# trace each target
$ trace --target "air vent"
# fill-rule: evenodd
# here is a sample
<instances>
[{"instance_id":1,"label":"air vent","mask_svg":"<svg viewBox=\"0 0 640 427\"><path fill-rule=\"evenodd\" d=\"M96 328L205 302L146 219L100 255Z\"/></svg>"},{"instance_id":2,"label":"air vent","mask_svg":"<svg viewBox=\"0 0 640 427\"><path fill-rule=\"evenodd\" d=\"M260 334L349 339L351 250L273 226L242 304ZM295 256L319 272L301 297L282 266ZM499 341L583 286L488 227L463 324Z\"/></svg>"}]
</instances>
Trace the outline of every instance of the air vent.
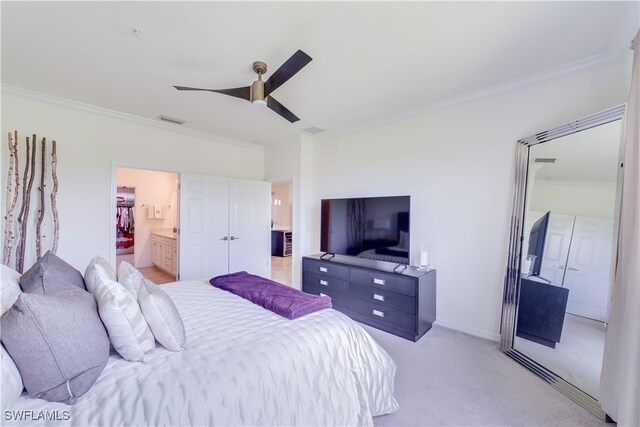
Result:
<instances>
[{"instance_id":1,"label":"air vent","mask_svg":"<svg viewBox=\"0 0 640 427\"><path fill-rule=\"evenodd\" d=\"M536 158L534 161L534 163L542 163L551 164L555 163L556 159L557 158Z\"/></svg>"},{"instance_id":2,"label":"air vent","mask_svg":"<svg viewBox=\"0 0 640 427\"><path fill-rule=\"evenodd\" d=\"M174 118L167 116L163 115L160 115L159 118L161 120L175 124L182 125L186 122L185 121L180 119Z\"/></svg>"},{"instance_id":3,"label":"air vent","mask_svg":"<svg viewBox=\"0 0 640 427\"><path fill-rule=\"evenodd\" d=\"M305 129L303 130L306 132L312 134L318 134L325 131L324 130L324 129L314 126L312 126Z\"/></svg>"}]
</instances>

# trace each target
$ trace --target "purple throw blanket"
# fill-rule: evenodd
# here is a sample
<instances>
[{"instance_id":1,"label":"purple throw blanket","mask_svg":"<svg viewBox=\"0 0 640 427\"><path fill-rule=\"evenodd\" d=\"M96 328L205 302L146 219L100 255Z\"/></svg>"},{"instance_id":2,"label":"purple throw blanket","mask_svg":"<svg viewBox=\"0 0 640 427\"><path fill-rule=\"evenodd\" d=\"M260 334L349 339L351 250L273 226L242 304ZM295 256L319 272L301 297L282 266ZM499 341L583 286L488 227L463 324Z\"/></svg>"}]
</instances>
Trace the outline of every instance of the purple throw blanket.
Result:
<instances>
[{"instance_id":1,"label":"purple throw blanket","mask_svg":"<svg viewBox=\"0 0 640 427\"><path fill-rule=\"evenodd\" d=\"M327 296L320 296L312 295L265 278L242 271L230 274L218 276L211 279L210 283L214 286L232 293L248 300L288 319L294 319L322 309L332 308L331 298Z\"/></svg>"}]
</instances>

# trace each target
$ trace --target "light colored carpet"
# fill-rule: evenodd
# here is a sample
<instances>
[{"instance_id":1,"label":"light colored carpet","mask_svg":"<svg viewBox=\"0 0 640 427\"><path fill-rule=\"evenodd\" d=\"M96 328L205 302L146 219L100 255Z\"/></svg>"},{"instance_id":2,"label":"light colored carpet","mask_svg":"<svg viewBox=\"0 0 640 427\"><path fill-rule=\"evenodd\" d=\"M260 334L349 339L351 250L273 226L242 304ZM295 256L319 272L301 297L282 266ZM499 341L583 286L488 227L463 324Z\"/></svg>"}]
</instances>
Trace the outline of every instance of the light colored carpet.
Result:
<instances>
[{"instance_id":1,"label":"light colored carpet","mask_svg":"<svg viewBox=\"0 0 640 427\"><path fill-rule=\"evenodd\" d=\"M566 313L561 339L555 349L517 337L514 344L514 348L536 361L567 381L598 399L605 338L605 328L602 322Z\"/></svg>"},{"instance_id":2,"label":"light colored carpet","mask_svg":"<svg viewBox=\"0 0 640 427\"><path fill-rule=\"evenodd\" d=\"M398 366L396 375L395 394L400 406L399 411L393 414L374 418L375 426L425 426L438 425L461 426L606 426L606 424L558 392L549 385L499 351L497 343L441 327L435 326L419 341L415 343L369 327L363 326L394 359Z\"/></svg>"}]
</instances>

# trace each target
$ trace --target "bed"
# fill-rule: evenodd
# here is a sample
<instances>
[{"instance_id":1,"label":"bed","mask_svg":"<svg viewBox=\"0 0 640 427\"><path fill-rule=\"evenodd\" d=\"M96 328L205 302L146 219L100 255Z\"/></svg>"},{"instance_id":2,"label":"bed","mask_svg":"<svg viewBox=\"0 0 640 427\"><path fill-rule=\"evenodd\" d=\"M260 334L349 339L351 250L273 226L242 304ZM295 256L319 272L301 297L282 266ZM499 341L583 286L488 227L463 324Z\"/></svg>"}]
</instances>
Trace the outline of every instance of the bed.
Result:
<instances>
[{"instance_id":1,"label":"bed","mask_svg":"<svg viewBox=\"0 0 640 427\"><path fill-rule=\"evenodd\" d=\"M288 320L237 296L216 288L201 280L161 285L175 303L183 318L187 337L187 345L185 351L173 353L158 345L146 364L126 361L113 351L106 367L92 388L72 406L31 398L24 392L12 409L32 411L35 418L43 410L67 421L29 421L29 425L296 425L373 425L372 416L395 412L399 407L393 396L395 364L388 354L358 325L346 316L332 309L319 311L295 320ZM24 422L12 422L3 417L3 425L24 425Z\"/></svg>"}]
</instances>

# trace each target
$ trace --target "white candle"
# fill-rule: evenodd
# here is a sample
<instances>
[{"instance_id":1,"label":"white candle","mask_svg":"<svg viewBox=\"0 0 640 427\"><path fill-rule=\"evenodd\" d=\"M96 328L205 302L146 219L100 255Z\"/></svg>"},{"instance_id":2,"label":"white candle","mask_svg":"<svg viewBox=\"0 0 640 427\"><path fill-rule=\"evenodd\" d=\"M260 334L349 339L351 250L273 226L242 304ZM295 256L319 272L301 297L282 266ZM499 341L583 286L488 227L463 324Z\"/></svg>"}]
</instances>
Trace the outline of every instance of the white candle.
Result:
<instances>
[{"instance_id":1,"label":"white candle","mask_svg":"<svg viewBox=\"0 0 640 427\"><path fill-rule=\"evenodd\" d=\"M428 251L424 250L421 250L420 252L419 261L419 265L422 266L427 266L428 264Z\"/></svg>"}]
</instances>

